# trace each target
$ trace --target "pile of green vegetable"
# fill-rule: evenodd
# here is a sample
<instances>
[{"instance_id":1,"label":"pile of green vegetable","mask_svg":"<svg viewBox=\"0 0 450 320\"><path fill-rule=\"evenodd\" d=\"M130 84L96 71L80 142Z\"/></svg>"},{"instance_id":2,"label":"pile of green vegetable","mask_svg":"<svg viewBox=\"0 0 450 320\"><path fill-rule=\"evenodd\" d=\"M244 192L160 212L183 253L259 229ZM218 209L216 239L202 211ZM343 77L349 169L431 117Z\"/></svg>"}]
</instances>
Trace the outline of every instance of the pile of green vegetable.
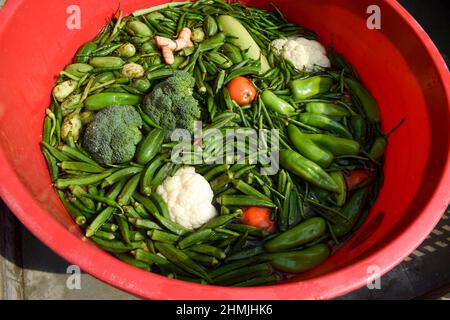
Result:
<instances>
[{"instance_id":1,"label":"pile of green vegetable","mask_svg":"<svg viewBox=\"0 0 450 320\"><path fill-rule=\"evenodd\" d=\"M270 41L295 35L313 39L315 34L287 21L277 8L272 12L220 0L201 0L196 2L173 3L138 11L127 17L117 13L94 39L80 47L72 62L58 76L44 123L42 148L55 189L68 212L92 241L121 260L136 267L186 281L219 285L248 286L270 284L312 268L326 260L331 251L363 223L382 183L382 160L387 137L380 131L380 117L375 101L361 84L355 70L336 52L329 52L332 68L311 73L296 70L290 62L274 54L270 48ZM214 192L214 202L221 214L193 232L170 220L167 205L155 189L182 166L169 161L174 144L170 142L170 133L177 127L192 131L195 120L203 120L204 127L222 130L237 128L278 129L280 133L280 172L271 176L261 175L261 164L195 164L196 170L206 178ZM174 40L185 26L192 31L193 46L175 52L175 64L167 65L154 41L156 35ZM254 100L242 105L232 98L230 82L245 76L255 91Z\"/></svg>"}]
</instances>

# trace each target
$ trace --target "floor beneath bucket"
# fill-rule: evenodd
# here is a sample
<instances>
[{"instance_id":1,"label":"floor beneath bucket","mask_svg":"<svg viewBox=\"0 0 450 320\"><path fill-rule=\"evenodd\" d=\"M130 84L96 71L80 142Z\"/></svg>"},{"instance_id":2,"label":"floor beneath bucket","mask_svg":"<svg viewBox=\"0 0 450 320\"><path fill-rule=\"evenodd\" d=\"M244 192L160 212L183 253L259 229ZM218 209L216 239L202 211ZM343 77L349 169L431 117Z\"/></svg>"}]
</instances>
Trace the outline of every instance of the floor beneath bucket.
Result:
<instances>
[{"instance_id":1,"label":"floor beneath bucket","mask_svg":"<svg viewBox=\"0 0 450 320\"><path fill-rule=\"evenodd\" d=\"M81 273L80 284L80 289L72 282L70 276L73 271L68 263L45 246L27 230L21 224L0 200L0 300L7 299L136 299L135 297L114 288L100 281L85 273ZM438 225L418 249L413 252L405 261L380 279L379 286L375 282L371 289L365 287L341 297L338 299L414 299L421 298L450 300L450 210L446 211ZM449 21L444 18L448 12L447 4L438 0L430 0L425 2L416 0L401 0L400 2L412 13L434 40L447 62L449 63L450 44L447 40L450 35ZM0 0L0 7L7 1Z\"/></svg>"}]
</instances>

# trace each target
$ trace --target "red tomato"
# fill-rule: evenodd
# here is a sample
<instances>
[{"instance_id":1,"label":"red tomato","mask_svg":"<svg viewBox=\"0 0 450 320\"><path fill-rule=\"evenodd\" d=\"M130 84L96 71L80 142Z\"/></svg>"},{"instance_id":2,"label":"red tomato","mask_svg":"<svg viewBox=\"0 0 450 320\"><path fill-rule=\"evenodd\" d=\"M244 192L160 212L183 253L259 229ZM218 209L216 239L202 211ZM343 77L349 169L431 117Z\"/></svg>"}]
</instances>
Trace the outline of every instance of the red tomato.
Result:
<instances>
[{"instance_id":1,"label":"red tomato","mask_svg":"<svg viewBox=\"0 0 450 320\"><path fill-rule=\"evenodd\" d=\"M350 172L345 178L348 190L352 190L370 177L370 173L366 170L358 169L360 170L355 170Z\"/></svg>"},{"instance_id":2,"label":"red tomato","mask_svg":"<svg viewBox=\"0 0 450 320\"><path fill-rule=\"evenodd\" d=\"M247 105L253 102L254 99L256 98L257 92L251 81L244 77L238 77L229 82L227 86L229 92L232 99L234 100L241 106Z\"/></svg>"},{"instance_id":3,"label":"red tomato","mask_svg":"<svg viewBox=\"0 0 450 320\"><path fill-rule=\"evenodd\" d=\"M261 207L248 207L244 209L242 220L242 223L246 225L264 229L269 231L273 229L274 222L271 219L271 211L269 208Z\"/></svg>"}]
</instances>

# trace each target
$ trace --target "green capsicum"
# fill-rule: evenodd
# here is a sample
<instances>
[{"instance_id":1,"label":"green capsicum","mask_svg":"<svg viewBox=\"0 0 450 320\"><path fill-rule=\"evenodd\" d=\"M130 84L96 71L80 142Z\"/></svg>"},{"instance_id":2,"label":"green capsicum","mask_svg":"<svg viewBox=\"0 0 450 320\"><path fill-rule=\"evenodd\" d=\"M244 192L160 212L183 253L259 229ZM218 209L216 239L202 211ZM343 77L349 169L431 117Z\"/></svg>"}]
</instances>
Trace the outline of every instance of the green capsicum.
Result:
<instances>
[{"instance_id":1,"label":"green capsicum","mask_svg":"<svg viewBox=\"0 0 450 320\"><path fill-rule=\"evenodd\" d=\"M289 139L299 153L324 168L328 167L332 162L334 158L332 153L328 151L321 148L310 139L306 135L302 133L300 129L295 126L291 124L288 127L288 135Z\"/></svg>"},{"instance_id":2,"label":"green capsicum","mask_svg":"<svg viewBox=\"0 0 450 320\"><path fill-rule=\"evenodd\" d=\"M291 82L290 85L291 91L295 100L300 101L322 93L328 92L331 88L333 84L333 80L331 78L319 76L315 76L304 79L298 79Z\"/></svg>"},{"instance_id":3,"label":"green capsicum","mask_svg":"<svg viewBox=\"0 0 450 320\"><path fill-rule=\"evenodd\" d=\"M273 252L281 251L296 247L313 241L323 235L326 229L326 223L324 219L319 217L315 217L309 219L286 231L282 233L276 237L268 241L265 245L265 247L268 251Z\"/></svg>"},{"instance_id":4,"label":"green capsicum","mask_svg":"<svg viewBox=\"0 0 450 320\"><path fill-rule=\"evenodd\" d=\"M264 255L265 258L269 260L270 263L274 268L283 272L292 273L298 273L307 271L319 265L328 258L330 254L330 250L326 244L318 244L302 250L296 251L277 253L273 253Z\"/></svg>"},{"instance_id":5,"label":"green capsicum","mask_svg":"<svg viewBox=\"0 0 450 320\"><path fill-rule=\"evenodd\" d=\"M338 192L339 188L333 179L320 166L315 163L304 157L300 154L292 150L285 149L280 151L280 162L281 166L294 174L316 186L332 192Z\"/></svg>"}]
</instances>

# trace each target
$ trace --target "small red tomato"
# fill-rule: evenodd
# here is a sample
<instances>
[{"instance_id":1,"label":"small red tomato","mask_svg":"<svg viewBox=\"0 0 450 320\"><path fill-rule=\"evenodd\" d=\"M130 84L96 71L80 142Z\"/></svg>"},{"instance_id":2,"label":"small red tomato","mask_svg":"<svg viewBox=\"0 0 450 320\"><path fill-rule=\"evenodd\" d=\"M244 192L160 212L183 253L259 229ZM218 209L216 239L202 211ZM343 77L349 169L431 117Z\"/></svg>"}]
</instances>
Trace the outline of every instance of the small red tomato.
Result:
<instances>
[{"instance_id":1,"label":"small red tomato","mask_svg":"<svg viewBox=\"0 0 450 320\"><path fill-rule=\"evenodd\" d=\"M229 82L227 86L229 92L232 99L236 101L238 105L242 106L250 104L256 98L257 92L251 81L244 77L238 77Z\"/></svg>"},{"instance_id":2,"label":"small red tomato","mask_svg":"<svg viewBox=\"0 0 450 320\"><path fill-rule=\"evenodd\" d=\"M370 173L366 170L365 170L359 169L361 170L356 170L352 171L347 175L345 177L346 182L348 190L352 190L370 177Z\"/></svg>"},{"instance_id":3,"label":"small red tomato","mask_svg":"<svg viewBox=\"0 0 450 320\"><path fill-rule=\"evenodd\" d=\"M264 229L268 231L272 230L274 224L271 218L271 211L269 208L261 207L248 207L244 209L242 220L242 223L246 225L259 228Z\"/></svg>"}]
</instances>

